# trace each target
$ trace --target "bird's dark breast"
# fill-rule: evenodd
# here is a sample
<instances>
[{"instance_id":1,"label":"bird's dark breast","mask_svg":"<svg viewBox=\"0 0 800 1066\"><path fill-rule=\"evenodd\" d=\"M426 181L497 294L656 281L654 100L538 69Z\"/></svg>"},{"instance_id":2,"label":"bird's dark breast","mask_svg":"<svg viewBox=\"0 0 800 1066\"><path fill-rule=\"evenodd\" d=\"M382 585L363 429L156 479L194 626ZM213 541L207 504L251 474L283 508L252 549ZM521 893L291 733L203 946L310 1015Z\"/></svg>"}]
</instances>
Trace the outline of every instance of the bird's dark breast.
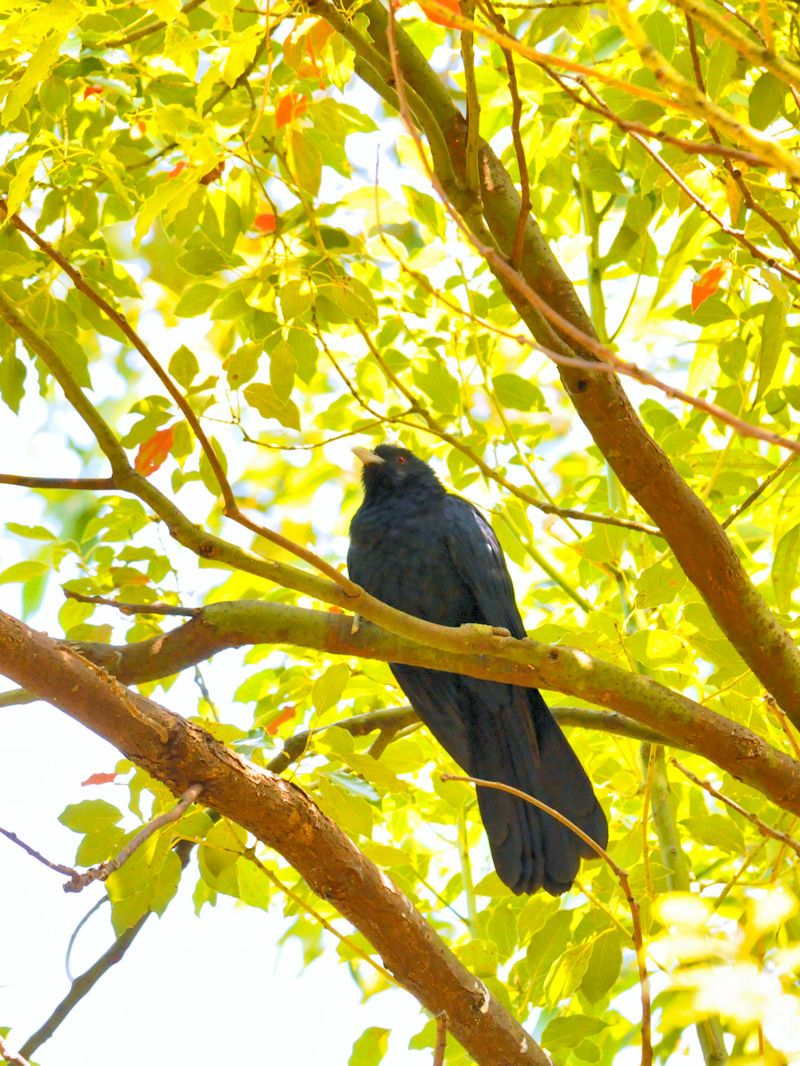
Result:
<instances>
[{"instance_id":1,"label":"bird's dark breast","mask_svg":"<svg viewBox=\"0 0 800 1066\"><path fill-rule=\"evenodd\" d=\"M348 568L351 578L373 596L405 612L438 624L456 626L468 621L480 620L474 598L459 577L446 543L446 528L438 507L417 510L363 507L355 516L351 529L351 545L348 557Z\"/></svg>"}]
</instances>

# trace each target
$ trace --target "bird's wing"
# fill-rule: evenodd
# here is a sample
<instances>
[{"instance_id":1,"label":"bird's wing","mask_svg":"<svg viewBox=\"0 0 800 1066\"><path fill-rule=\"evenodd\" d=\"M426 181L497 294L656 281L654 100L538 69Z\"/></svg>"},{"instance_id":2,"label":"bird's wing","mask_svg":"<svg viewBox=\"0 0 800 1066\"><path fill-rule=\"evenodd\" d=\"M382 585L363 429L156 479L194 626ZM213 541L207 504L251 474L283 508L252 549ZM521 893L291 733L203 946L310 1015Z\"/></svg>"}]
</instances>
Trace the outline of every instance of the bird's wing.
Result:
<instances>
[{"instance_id":1,"label":"bird's wing","mask_svg":"<svg viewBox=\"0 0 800 1066\"><path fill-rule=\"evenodd\" d=\"M473 594L486 624L507 628L515 638L524 638L526 634L516 602L512 583L499 542L491 526L474 506L460 497L448 494L444 506L444 514L447 524L447 542L450 553L461 579Z\"/></svg>"}]
</instances>

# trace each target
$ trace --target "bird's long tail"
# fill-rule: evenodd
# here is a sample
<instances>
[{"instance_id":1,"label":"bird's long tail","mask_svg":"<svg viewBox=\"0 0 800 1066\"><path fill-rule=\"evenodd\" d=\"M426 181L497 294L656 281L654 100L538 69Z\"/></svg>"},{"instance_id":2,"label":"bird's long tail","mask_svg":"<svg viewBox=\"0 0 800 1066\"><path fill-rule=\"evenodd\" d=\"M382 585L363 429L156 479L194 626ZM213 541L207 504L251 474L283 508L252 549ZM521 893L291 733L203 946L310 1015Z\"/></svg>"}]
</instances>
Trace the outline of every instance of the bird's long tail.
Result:
<instances>
[{"instance_id":1,"label":"bird's long tail","mask_svg":"<svg viewBox=\"0 0 800 1066\"><path fill-rule=\"evenodd\" d=\"M469 771L475 776L513 786L560 812L604 848L608 842L608 824L587 775L539 693L510 686L481 683L463 677L472 707ZM542 887L555 896L568 890L575 879L581 858L595 857L593 849L568 828L529 803L496 789L478 788L478 803L499 877L516 893L531 893ZM504 699L500 699L499 689L504 690Z\"/></svg>"}]
</instances>

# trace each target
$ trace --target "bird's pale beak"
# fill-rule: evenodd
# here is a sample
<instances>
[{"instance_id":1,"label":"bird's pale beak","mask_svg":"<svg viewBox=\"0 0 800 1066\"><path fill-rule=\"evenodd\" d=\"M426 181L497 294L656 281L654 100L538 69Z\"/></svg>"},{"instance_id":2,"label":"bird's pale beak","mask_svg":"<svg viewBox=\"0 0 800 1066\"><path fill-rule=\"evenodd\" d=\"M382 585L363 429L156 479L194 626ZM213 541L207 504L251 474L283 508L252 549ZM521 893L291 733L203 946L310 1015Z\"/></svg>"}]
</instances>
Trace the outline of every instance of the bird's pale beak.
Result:
<instances>
[{"instance_id":1,"label":"bird's pale beak","mask_svg":"<svg viewBox=\"0 0 800 1066\"><path fill-rule=\"evenodd\" d=\"M362 447L353 447L352 450L364 466L380 464L384 464L385 460L374 452Z\"/></svg>"}]
</instances>

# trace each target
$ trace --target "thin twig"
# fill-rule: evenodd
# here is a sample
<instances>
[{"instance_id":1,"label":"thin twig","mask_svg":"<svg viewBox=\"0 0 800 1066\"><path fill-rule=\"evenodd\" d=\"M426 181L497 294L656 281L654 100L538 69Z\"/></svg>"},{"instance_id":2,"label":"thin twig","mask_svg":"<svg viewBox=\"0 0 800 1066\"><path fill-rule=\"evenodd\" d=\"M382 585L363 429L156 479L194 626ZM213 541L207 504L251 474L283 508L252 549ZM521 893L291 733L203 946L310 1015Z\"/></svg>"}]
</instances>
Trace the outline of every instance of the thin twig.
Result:
<instances>
[{"instance_id":1,"label":"thin twig","mask_svg":"<svg viewBox=\"0 0 800 1066\"><path fill-rule=\"evenodd\" d=\"M691 781L750 821L764 835L779 841L786 846L790 848L800 857L800 842L789 835L773 828L765 823L755 814L747 810L718 790L707 781L700 778L687 769L673 756L669 761Z\"/></svg>"},{"instance_id":2,"label":"thin twig","mask_svg":"<svg viewBox=\"0 0 800 1066\"><path fill-rule=\"evenodd\" d=\"M520 207L516 225L511 261L514 267L518 268L521 262L524 245L527 221L531 211L530 182L526 154L521 135L522 103L519 92L513 55L510 50L501 46L506 65L509 92L512 104L511 131L519 173L520 191ZM485 0L485 8L498 30L502 31L506 29L505 19L495 11L491 0Z\"/></svg>"},{"instance_id":3,"label":"thin twig","mask_svg":"<svg viewBox=\"0 0 800 1066\"><path fill-rule=\"evenodd\" d=\"M632 363L623 361L613 353L607 350L607 354L611 357L612 362L597 362L577 357L567 356L532 342L535 347L558 365L585 370L589 372L619 373L656 388L668 396L679 400L694 408L705 412L713 418L730 426L741 436L758 439L796 453L800 453L800 440L793 440L744 421L725 409L714 403L695 396L659 380L654 375Z\"/></svg>"},{"instance_id":4,"label":"thin twig","mask_svg":"<svg viewBox=\"0 0 800 1066\"><path fill-rule=\"evenodd\" d=\"M446 1047L448 1018L444 1013L437 1016L436 1021L437 1032L432 1066L443 1066L444 1062Z\"/></svg>"},{"instance_id":5,"label":"thin twig","mask_svg":"<svg viewBox=\"0 0 800 1066\"><path fill-rule=\"evenodd\" d=\"M341 587L346 596L356 597L361 595L362 590L343 573L309 549L303 547L274 531L250 519L233 503L230 507L226 507L224 513L230 518L256 534L288 551L297 557L309 563Z\"/></svg>"},{"instance_id":6,"label":"thin twig","mask_svg":"<svg viewBox=\"0 0 800 1066\"><path fill-rule=\"evenodd\" d=\"M678 174L648 142L645 136L637 130L629 129L628 133L698 208L712 220L718 228L748 250L754 257L769 267L776 270L789 280L800 283L800 274L786 266L771 255L763 251L746 236L744 230L727 224L722 217L709 206ZM583 87L604 109L614 121L618 120L605 104L584 79ZM696 58L696 77L700 79L699 88L704 91L696 47L692 53ZM795 246L781 226L782 233L790 243L794 252ZM709 126L712 136L718 140L715 129ZM731 171L730 160L723 160ZM695 38L690 33L690 43Z\"/></svg>"},{"instance_id":7,"label":"thin twig","mask_svg":"<svg viewBox=\"0 0 800 1066\"><path fill-rule=\"evenodd\" d=\"M74 877L63 886L65 892L79 892L88 885L97 880L105 880L123 865L142 844L161 828L178 820L197 799L203 788L202 783L195 783L188 788L174 807L158 816L141 829L121 850L116 857L90 868L83 873L75 873Z\"/></svg>"},{"instance_id":8,"label":"thin twig","mask_svg":"<svg viewBox=\"0 0 800 1066\"><path fill-rule=\"evenodd\" d=\"M48 1018L39 1028L22 1046L21 1052L28 1057L32 1056L41 1045L53 1036L56 1030L72 1010L91 990L94 986L110 968L121 960L153 911L148 909L135 923L121 934L112 944L84 973L72 978L68 971L71 986L67 994L60 1002ZM187 866L194 845L190 841L182 840L173 848L179 859L182 871ZM70 938L70 949L80 927L95 910L109 899L105 895L80 922Z\"/></svg>"},{"instance_id":9,"label":"thin twig","mask_svg":"<svg viewBox=\"0 0 800 1066\"><path fill-rule=\"evenodd\" d=\"M426 421L428 431L469 457L487 478L494 481L525 502L545 513L559 517L617 526L660 537L662 533L657 528L640 522L568 508L562 508L538 499L516 486L487 463L457 436L442 429L430 413L423 407L412 393L389 367L369 334L356 320L354 323L361 333L374 359L391 382L413 406L414 410ZM524 346L544 351L536 342L518 334L514 339ZM395 418L396 423L405 424L402 418ZM414 424L413 429L422 430L426 428Z\"/></svg>"},{"instance_id":10,"label":"thin twig","mask_svg":"<svg viewBox=\"0 0 800 1066\"><path fill-rule=\"evenodd\" d=\"M640 920L640 907L631 890L627 871L616 863L605 849L586 833L557 810L521 790L501 783L469 776L442 774L441 781L458 781L504 792L523 800L549 815L573 832L601 858L606 862L619 882L630 909L632 921L632 938L635 950L641 990L642 1016L641 1026L642 1042L640 1066L651 1066L653 1055L651 1032L651 1011L650 990Z\"/></svg>"},{"instance_id":11,"label":"thin twig","mask_svg":"<svg viewBox=\"0 0 800 1066\"><path fill-rule=\"evenodd\" d=\"M369 953L337 930L335 926L324 917L309 903L282 881L278 876L256 857L253 849L248 849L242 856L257 866L274 885L290 900L300 909L308 914L324 929L331 934L356 955L371 966L390 984L396 987L400 987L398 980L383 966L371 957Z\"/></svg>"},{"instance_id":12,"label":"thin twig","mask_svg":"<svg viewBox=\"0 0 800 1066\"><path fill-rule=\"evenodd\" d=\"M128 603L121 602L104 596L83 594L63 587L63 592L66 597L81 602L113 607L125 615L150 614L189 617L193 617L202 612L202 608L185 608L158 602L146 604Z\"/></svg>"},{"instance_id":13,"label":"thin twig","mask_svg":"<svg viewBox=\"0 0 800 1066\"><path fill-rule=\"evenodd\" d=\"M18 688L7 692L0 693L0 708L22 705L37 701L38 697L22 688Z\"/></svg>"},{"instance_id":14,"label":"thin twig","mask_svg":"<svg viewBox=\"0 0 800 1066\"><path fill-rule=\"evenodd\" d=\"M160 19L148 23L138 29L134 30L123 36L103 42L103 47L107 49L120 48L140 40L167 27L167 23ZM186 4L180 10L179 15L186 15L202 4L205 0L187 0Z\"/></svg>"},{"instance_id":15,"label":"thin twig","mask_svg":"<svg viewBox=\"0 0 800 1066\"><path fill-rule=\"evenodd\" d=\"M796 259L800 259L800 248L783 225L754 198L739 168L733 166L730 158L723 158L723 164L731 178L735 183L747 207L766 221L777 234ZM701 91L706 92L705 82L703 77L693 20L690 16L686 15L687 30L693 69L696 81ZM721 139L713 124L709 123L709 131L717 144L722 144ZM731 221L735 221L732 214Z\"/></svg>"},{"instance_id":16,"label":"thin twig","mask_svg":"<svg viewBox=\"0 0 800 1066\"><path fill-rule=\"evenodd\" d=\"M501 276L546 319L555 331L597 357L597 362L558 353L528 338L521 338L521 342L545 354L558 365L598 372L622 373L691 405L732 426L742 435L756 438L800 453L800 441L792 440L744 422L716 404L693 396L658 379L647 371L623 360L595 337L588 334L563 316L541 297L494 247L481 241L471 227L466 225L451 203L441 182L428 165L418 132L410 121L404 91L404 83L394 42L393 15L391 8L388 29L388 42L396 88L401 107L400 114L417 146L420 159L433 185L458 228L490 266L497 277ZM434 0L428 2L437 13L441 5ZM457 25L467 22L450 12Z\"/></svg>"},{"instance_id":17,"label":"thin twig","mask_svg":"<svg viewBox=\"0 0 800 1066\"><path fill-rule=\"evenodd\" d=\"M0 196L0 210L19 231L27 236L35 245L52 259L68 276L77 290L81 292L103 312L109 320L113 322L139 353L164 386L190 425L208 460L227 506L235 506L235 499L219 458L201 426L198 418L185 396L128 321L125 315L111 306L85 279L81 273L51 244L45 240L21 219L20 215L9 213L6 201Z\"/></svg>"},{"instance_id":18,"label":"thin twig","mask_svg":"<svg viewBox=\"0 0 800 1066\"><path fill-rule=\"evenodd\" d=\"M764 698L766 705L777 718L782 729L787 738L797 760L800 762L800 744L786 713L771 694L767 693Z\"/></svg>"},{"instance_id":19,"label":"thin twig","mask_svg":"<svg viewBox=\"0 0 800 1066\"><path fill-rule=\"evenodd\" d=\"M730 514L721 524L722 529L726 529L748 509L779 476L795 462L798 457L796 453L788 457L735 509Z\"/></svg>"},{"instance_id":20,"label":"thin twig","mask_svg":"<svg viewBox=\"0 0 800 1066\"><path fill-rule=\"evenodd\" d=\"M0 473L0 484L7 484L40 489L99 490L112 490L116 487L113 477L99 478L59 478L33 477Z\"/></svg>"},{"instance_id":21,"label":"thin twig","mask_svg":"<svg viewBox=\"0 0 800 1066\"><path fill-rule=\"evenodd\" d=\"M52 862L19 838L16 834L0 826L0 833L24 850L29 855L53 871L72 877L79 876L74 868Z\"/></svg>"}]
</instances>

